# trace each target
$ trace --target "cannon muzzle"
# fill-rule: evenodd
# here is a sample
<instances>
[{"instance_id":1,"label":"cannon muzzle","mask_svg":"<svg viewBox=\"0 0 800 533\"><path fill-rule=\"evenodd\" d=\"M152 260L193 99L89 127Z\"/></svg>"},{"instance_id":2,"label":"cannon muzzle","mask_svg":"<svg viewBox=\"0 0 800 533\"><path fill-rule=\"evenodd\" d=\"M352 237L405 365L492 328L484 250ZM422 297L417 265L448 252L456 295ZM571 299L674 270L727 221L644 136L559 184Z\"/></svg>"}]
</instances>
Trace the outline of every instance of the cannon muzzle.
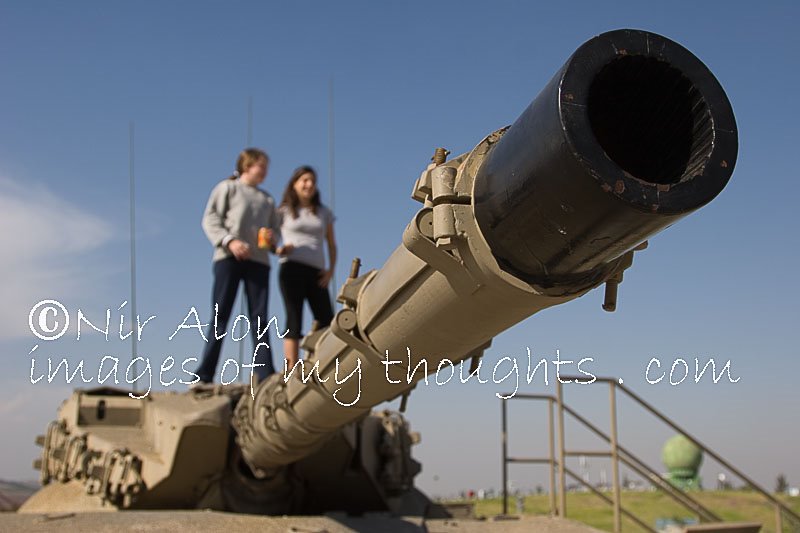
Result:
<instances>
[{"instance_id":1,"label":"cannon muzzle","mask_svg":"<svg viewBox=\"0 0 800 533\"><path fill-rule=\"evenodd\" d=\"M717 79L701 61L682 46L662 36L643 31L617 30L597 36L580 47L495 145L475 176L474 207L481 232L504 269L523 279L545 286L571 284L624 254L652 235L714 199L731 177L737 154L737 130L731 106Z\"/></svg>"}]
</instances>

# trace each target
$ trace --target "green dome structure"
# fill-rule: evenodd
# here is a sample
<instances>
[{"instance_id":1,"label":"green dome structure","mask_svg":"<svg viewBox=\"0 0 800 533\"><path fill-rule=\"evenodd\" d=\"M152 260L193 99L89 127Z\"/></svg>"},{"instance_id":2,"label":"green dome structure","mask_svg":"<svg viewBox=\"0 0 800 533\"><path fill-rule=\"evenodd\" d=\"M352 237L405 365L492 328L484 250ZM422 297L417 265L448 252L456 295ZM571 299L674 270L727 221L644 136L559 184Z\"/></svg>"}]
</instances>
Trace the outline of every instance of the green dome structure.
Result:
<instances>
[{"instance_id":1,"label":"green dome structure","mask_svg":"<svg viewBox=\"0 0 800 533\"><path fill-rule=\"evenodd\" d=\"M662 461L668 470L667 479L673 484L684 490L700 489L699 469L703 459L703 450L681 433L670 438L665 444L662 451Z\"/></svg>"}]
</instances>

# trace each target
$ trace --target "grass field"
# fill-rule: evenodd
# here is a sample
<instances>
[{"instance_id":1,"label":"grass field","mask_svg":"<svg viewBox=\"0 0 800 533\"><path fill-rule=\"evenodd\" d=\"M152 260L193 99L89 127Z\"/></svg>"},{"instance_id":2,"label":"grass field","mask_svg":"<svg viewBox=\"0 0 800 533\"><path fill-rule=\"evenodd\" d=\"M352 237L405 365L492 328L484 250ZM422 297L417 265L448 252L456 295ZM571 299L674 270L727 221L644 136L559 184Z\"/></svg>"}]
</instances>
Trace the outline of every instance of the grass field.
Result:
<instances>
[{"instance_id":1,"label":"grass field","mask_svg":"<svg viewBox=\"0 0 800 533\"><path fill-rule=\"evenodd\" d=\"M761 533L775 533L775 512L773 507L767 504L765 498L756 493L747 491L705 491L691 493L700 503L726 521L736 521L759 522L763 524ZM690 518L695 516L664 493L656 492L632 492L624 491L622 495L622 506L650 526L655 527L657 518ZM591 493L570 493L567 497L567 517L610 532L613 527L613 518L612 507ZM549 495L539 495L527 496L524 503L525 514L549 514ZM480 516L490 516L500 514L502 510L502 499L475 500L475 515ZM793 511L800 514L800 499L781 496L780 499ZM794 524L784 517L783 533L800 533L800 524ZM633 522L623 516L623 532L638 532L643 530ZM509 511L512 515L517 507L514 497L509 499Z\"/></svg>"}]
</instances>

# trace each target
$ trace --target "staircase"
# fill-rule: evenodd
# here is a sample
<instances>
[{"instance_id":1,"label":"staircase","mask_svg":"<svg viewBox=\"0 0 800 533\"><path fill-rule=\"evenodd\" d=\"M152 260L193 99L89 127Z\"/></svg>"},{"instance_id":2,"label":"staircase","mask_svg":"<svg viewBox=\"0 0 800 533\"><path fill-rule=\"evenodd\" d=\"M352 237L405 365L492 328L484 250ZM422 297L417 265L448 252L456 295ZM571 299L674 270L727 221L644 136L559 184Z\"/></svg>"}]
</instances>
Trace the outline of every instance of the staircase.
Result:
<instances>
[{"instance_id":1,"label":"staircase","mask_svg":"<svg viewBox=\"0 0 800 533\"><path fill-rule=\"evenodd\" d=\"M562 383L556 382L556 395L536 394L517 394L502 402L502 461L503 515L508 514L508 464L544 464L549 466L550 504L550 515L567 518L567 477L571 478L613 507L613 532L621 532L623 515L646 532L658 533L655 529L621 505L619 467L623 464L697 517L701 525L686 527L685 532L751 533L759 531L761 524L745 523L726 523L689 493L672 484L619 443L617 431L617 398L619 391L668 426L702 449L706 455L737 476L751 489L762 496L767 504L774 507L776 532L800 532L800 516L711 449L706 446L642 398L613 378L596 378L596 383L607 383L609 388L610 427L607 433L564 403ZM507 401L515 399L547 401L549 457L509 457L508 452L508 428ZM607 457L611 458L612 482L611 496L594 487L566 465L566 458L575 456L594 457ZM571 450L566 447L564 433L566 414L610 445L608 450ZM562 381L585 380L586 376L561 376Z\"/></svg>"}]
</instances>

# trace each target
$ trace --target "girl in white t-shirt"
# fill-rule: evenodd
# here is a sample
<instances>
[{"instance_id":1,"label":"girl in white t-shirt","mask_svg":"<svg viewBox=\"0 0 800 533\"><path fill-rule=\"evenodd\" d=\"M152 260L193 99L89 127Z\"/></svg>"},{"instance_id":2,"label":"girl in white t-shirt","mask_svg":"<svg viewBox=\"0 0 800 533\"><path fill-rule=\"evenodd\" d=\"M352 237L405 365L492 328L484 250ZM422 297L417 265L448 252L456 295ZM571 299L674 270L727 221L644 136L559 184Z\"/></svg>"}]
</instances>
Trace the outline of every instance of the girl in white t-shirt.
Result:
<instances>
[{"instance_id":1,"label":"girl in white t-shirt","mask_svg":"<svg viewBox=\"0 0 800 533\"><path fill-rule=\"evenodd\" d=\"M336 260L336 246L333 227L335 217L331 211L321 203L317 184L317 176L313 167L303 166L295 170L287 185L280 207L282 220L281 233L284 245L277 250L280 256L279 281L285 307L288 332L284 339L284 355L288 369L292 370L299 357L299 340L302 336L302 316L303 304L307 299L314 318L322 328L328 326L333 318L333 311L328 287ZM328 262L326 266L323 242L327 242Z\"/></svg>"}]
</instances>

